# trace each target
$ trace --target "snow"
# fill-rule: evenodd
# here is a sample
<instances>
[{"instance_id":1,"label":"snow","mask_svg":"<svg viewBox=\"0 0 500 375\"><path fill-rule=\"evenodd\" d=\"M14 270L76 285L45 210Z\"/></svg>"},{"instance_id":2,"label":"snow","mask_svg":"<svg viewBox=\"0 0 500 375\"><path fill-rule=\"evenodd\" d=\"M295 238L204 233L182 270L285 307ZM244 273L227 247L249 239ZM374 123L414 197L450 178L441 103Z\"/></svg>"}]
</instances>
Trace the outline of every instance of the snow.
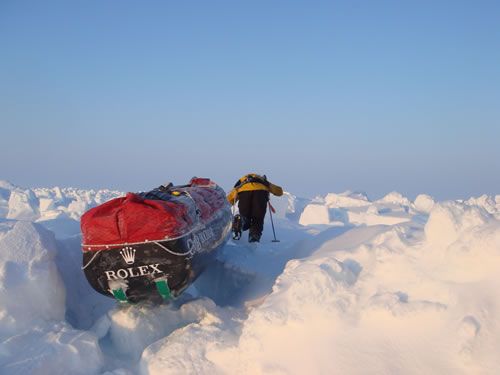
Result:
<instances>
[{"instance_id":1,"label":"snow","mask_svg":"<svg viewBox=\"0 0 500 375\"><path fill-rule=\"evenodd\" d=\"M57 248L53 234L40 226L26 221L9 221L0 221L0 339L2 343L0 347L0 373L5 374L79 374L96 373L102 366L101 352L95 335L74 329L65 320L65 301L66 291L55 262Z\"/></svg>"},{"instance_id":2,"label":"snow","mask_svg":"<svg viewBox=\"0 0 500 375\"><path fill-rule=\"evenodd\" d=\"M365 193L354 192L349 191L339 194L331 193L327 194L324 199L327 205L331 207L360 207L365 206L370 204L369 199Z\"/></svg>"},{"instance_id":3,"label":"snow","mask_svg":"<svg viewBox=\"0 0 500 375\"><path fill-rule=\"evenodd\" d=\"M0 291L0 336L4 337L21 332L35 323L50 321L59 321L64 319L65 289L55 264L56 248L55 241L52 233L34 224L22 221L4 223L1 229L0 246L0 278L2 287Z\"/></svg>"},{"instance_id":4,"label":"snow","mask_svg":"<svg viewBox=\"0 0 500 375\"><path fill-rule=\"evenodd\" d=\"M330 224L330 218L328 206L324 205L314 204L310 204L305 207L303 212L300 217L299 223L303 225L322 224Z\"/></svg>"},{"instance_id":5,"label":"snow","mask_svg":"<svg viewBox=\"0 0 500 375\"><path fill-rule=\"evenodd\" d=\"M23 189L14 185L7 181L0 180L0 217L11 219L30 221L39 223L43 226L55 233L56 237L62 239L80 235L80 230L79 219L84 212L93 207L114 198L124 195L122 192L105 189L99 190L87 190L71 188L62 188L58 187L48 188Z\"/></svg>"},{"instance_id":6,"label":"snow","mask_svg":"<svg viewBox=\"0 0 500 375\"><path fill-rule=\"evenodd\" d=\"M275 210L275 216L279 218L284 218L288 216L288 215L292 215L296 213L297 197L287 192L283 192L285 193L280 197L276 197L272 196L270 199L272 205Z\"/></svg>"},{"instance_id":7,"label":"snow","mask_svg":"<svg viewBox=\"0 0 500 375\"><path fill-rule=\"evenodd\" d=\"M416 198L414 202L414 206L416 210L427 214L431 211L435 204L435 200L430 196L425 194L421 194L416 197Z\"/></svg>"},{"instance_id":8,"label":"snow","mask_svg":"<svg viewBox=\"0 0 500 375\"><path fill-rule=\"evenodd\" d=\"M12 191L8 203L8 210L7 218L11 219L26 220L36 220L39 216L39 209L38 211L39 202L33 191L29 190L22 191Z\"/></svg>"},{"instance_id":9,"label":"snow","mask_svg":"<svg viewBox=\"0 0 500 375\"><path fill-rule=\"evenodd\" d=\"M379 202L383 202L395 204L405 206L409 206L410 202L408 198L404 197L403 195L395 191L388 194L381 199L380 198Z\"/></svg>"},{"instance_id":10,"label":"snow","mask_svg":"<svg viewBox=\"0 0 500 375\"><path fill-rule=\"evenodd\" d=\"M413 202L395 191L378 200L372 201L363 193L332 193L310 200L288 194L271 200L275 208L274 223L279 242L270 242L274 235L268 218L261 244L247 244L245 232L241 241L229 241L219 254L215 263L177 300L160 306L138 305L122 306L92 290L82 274L78 219L84 211L122 193L106 190L97 191L67 188L22 188L0 180L0 374L101 374L114 375L182 373L300 374L309 373L347 374L385 373L398 374L446 373L461 374L496 374L500 365L497 346L500 339L500 272L500 195L474 197L461 201L438 201L422 193Z\"/></svg>"},{"instance_id":11,"label":"snow","mask_svg":"<svg viewBox=\"0 0 500 375\"><path fill-rule=\"evenodd\" d=\"M90 374L98 374L103 365L103 358L97 339L93 334L76 330L64 322L42 327L34 327L17 335L13 336L2 342L0 356L0 374L33 374L37 375L50 374L62 375L67 374L83 375Z\"/></svg>"},{"instance_id":12,"label":"snow","mask_svg":"<svg viewBox=\"0 0 500 375\"><path fill-rule=\"evenodd\" d=\"M305 207L299 219L299 223L306 226L315 225L393 225L408 221L410 220L409 209L411 203L407 198L396 192L392 192L383 198L372 203L364 193L355 193L348 191L340 194L330 193L324 197L318 197Z\"/></svg>"},{"instance_id":13,"label":"snow","mask_svg":"<svg viewBox=\"0 0 500 375\"><path fill-rule=\"evenodd\" d=\"M469 206L461 203L445 202L436 205L430 213L428 221L425 227L425 233L428 241L434 245L446 247L456 241L462 233L471 228L480 227L492 219L486 210L479 206Z\"/></svg>"}]
</instances>

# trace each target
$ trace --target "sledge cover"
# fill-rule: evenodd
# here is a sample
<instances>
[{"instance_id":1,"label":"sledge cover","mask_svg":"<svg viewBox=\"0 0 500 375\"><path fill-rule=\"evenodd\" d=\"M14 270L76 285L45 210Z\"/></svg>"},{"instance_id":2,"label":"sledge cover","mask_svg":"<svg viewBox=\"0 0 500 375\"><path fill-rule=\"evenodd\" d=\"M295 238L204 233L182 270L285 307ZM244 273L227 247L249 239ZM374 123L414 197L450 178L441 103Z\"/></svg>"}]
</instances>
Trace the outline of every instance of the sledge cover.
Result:
<instances>
[{"instance_id":1,"label":"sledge cover","mask_svg":"<svg viewBox=\"0 0 500 375\"><path fill-rule=\"evenodd\" d=\"M88 211L81 217L81 225L84 251L95 251L131 244L152 241L162 241L181 237L206 224L217 211L227 205L225 194L216 184L207 179L193 178L188 185L181 187L173 187L166 193L157 192L141 193L129 193L124 197L114 199Z\"/></svg>"}]
</instances>

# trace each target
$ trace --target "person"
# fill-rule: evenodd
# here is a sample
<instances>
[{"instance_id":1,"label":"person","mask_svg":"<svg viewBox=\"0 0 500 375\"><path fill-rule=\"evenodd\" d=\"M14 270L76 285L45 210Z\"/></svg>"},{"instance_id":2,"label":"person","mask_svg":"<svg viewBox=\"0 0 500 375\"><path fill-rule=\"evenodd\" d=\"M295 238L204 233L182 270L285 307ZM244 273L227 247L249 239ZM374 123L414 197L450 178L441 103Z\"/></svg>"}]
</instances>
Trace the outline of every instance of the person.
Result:
<instances>
[{"instance_id":1,"label":"person","mask_svg":"<svg viewBox=\"0 0 500 375\"><path fill-rule=\"evenodd\" d=\"M238 225L238 222L241 218L241 231L249 230L249 242L259 242L262 234L265 215L269 198L269 193L278 196L283 195L283 189L279 186L275 185L268 181L265 175L261 176L257 174L252 173L244 176L238 180L231 191L227 196L228 201L233 205L238 201L239 214L239 218L237 214L233 223L233 230L236 234L235 239L239 239L239 235L237 235L238 228L234 227Z\"/></svg>"}]
</instances>

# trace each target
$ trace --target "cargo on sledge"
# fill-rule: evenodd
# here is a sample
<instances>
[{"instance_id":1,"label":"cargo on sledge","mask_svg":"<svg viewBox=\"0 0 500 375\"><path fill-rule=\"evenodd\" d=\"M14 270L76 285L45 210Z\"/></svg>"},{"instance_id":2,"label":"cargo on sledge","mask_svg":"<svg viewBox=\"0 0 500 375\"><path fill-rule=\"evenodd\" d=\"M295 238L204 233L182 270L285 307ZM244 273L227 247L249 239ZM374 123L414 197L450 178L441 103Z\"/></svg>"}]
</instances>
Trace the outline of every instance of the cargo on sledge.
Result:
<instances>
[{"instance_id":1,"label":"cargo on sledge","mask_svg":"<svg viewBox=\"0 0 500 375\"><path fill-rule=\"evenodd\" d=\"M202 178L193 178L188 185L175 186L171 184L143 193L129 193L124 197L117 198L89 210L81 218L83 261L83 270L88 281L93 288L100 293L123 302L132 302L150 301L157 303L177 296L194 281L215 256L217 250L226 243L231 227L231 211L223 189L210 180Z\"/></svg>"}]
</instances>

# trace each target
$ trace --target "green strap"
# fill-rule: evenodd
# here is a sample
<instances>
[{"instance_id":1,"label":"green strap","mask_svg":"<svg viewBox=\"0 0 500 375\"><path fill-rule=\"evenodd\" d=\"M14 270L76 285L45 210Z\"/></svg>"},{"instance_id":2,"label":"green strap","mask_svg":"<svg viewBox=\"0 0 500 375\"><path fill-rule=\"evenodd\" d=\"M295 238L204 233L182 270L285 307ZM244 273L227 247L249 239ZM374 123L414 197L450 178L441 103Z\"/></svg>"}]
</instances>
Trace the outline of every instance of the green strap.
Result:
<instances>
[{"instance_id":1,"label":"green strap","mask_svg":"<svg viewBox=\"0 0 500 375\"><path fill-rule=\"evenodd\" d=\"M172 298L172 296L166 280L160 280L155 282L157 290L162 297L164 299L168 299Z\"/></svg>"},{"instance_id":2,"label":"green strap","mask_svg":"<svg viewBox=\"0 0 500 375\"><path fill-rule=\"evenodd\" d=\"M155 282L156 287L158 292L162 297L164 299L171 299L172 297L171 292L166 281L167 280L160 280ZM121 289L114 289L113 288L112 293L116 300L117 300L122 303L124 303L129 302L127 297L126 294L123 289L119 288Z\"/></svg>"},{"instance_id":3,"label":"green strap","mask_svg":"<svg viewBox=\"0 0 500 375\"><path fill-rule=\"evenodd\" d=\"M126 295L122 288L118 289L113 289L112 292L113 296L120 302L128 302L127 296Z\"/></svg>"}]
</instances>

